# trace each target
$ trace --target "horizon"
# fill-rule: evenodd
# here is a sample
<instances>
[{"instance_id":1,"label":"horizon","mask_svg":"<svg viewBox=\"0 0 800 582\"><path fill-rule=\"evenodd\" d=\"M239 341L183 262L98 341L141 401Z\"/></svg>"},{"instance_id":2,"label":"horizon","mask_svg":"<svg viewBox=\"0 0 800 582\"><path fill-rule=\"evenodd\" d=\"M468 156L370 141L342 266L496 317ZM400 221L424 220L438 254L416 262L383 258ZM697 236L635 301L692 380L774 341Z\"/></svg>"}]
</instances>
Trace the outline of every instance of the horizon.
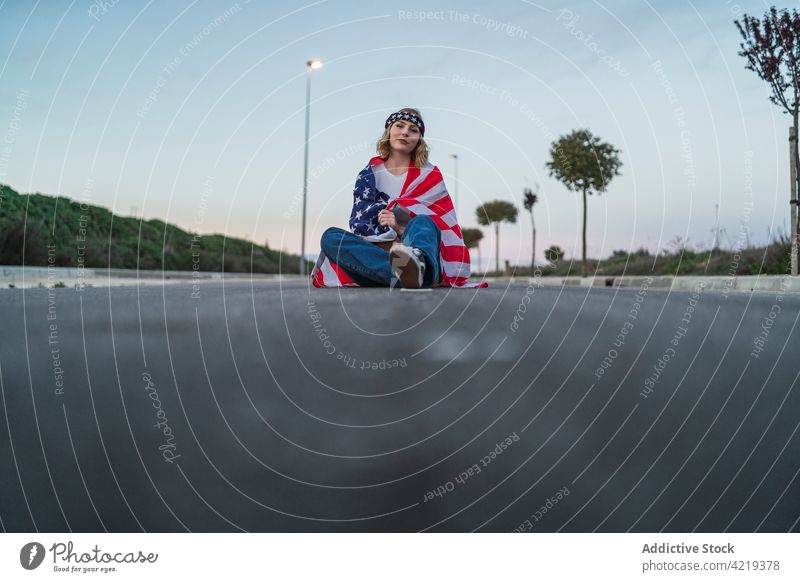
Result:
<instances>
[{"instance_id":1,"label":"horizon","mask_svg":"<svg viewBox=\"0 0 800 582\"><path fill-rule=\"evenodd\" d=\"M778 240L782 234L788 238L788 234L779 232L772 234L773 238L761 244L754 243L752 239L741 239L747 242L739 246L728 239L728 246L723 244L721 239L716 247L686 244L679 247L674 244L666 245L672 248L670 253L668 248L661 248L662 257L678 256L678 250L699 253L718 251L722 253L746 250L757 250L766 249L772 245L781 242ZM218 236L240 240L275 251L293 256L300 256L285 249L271 246L268 241L261 242L250 239L247 234L240 236L232 236L222 232L196 232L171 222L166 222L160 217L143 218L139 215L119 213L114 212L114 217L148 222L154 220L178 228L195 237L200 236ZM613 253L622 250L626 250L630 258L638 254L642 249L647 250L650 256L656 258L655 254L645 247L639 247L634 249L611 249L606 257L594 257L587 254L587 260L602 263L613 258ZM42 192L19 192L10 185L0 183L0 201L3 197L2 189L7 188L22 196L35 195L53 198L59 197L78 205L82 202L63 195L56 196ZM494 271L494 257L482 257L481 264L481 269L485 271ZM579 254L573 255L565 253L563 258L565 262L580 264L581 259ZM524 269L530 267L530 263L521 262L510 266ZM547 259L536 262L537 268L552 264ZM307 259L313 263L317 257L317 253L307 253ZM472 265L478 264L478 252L472 252ZM112 212L110 208L96 204L88 204ZM492 227L482 227L488 230Z\"/></svg>"}]
</instances>

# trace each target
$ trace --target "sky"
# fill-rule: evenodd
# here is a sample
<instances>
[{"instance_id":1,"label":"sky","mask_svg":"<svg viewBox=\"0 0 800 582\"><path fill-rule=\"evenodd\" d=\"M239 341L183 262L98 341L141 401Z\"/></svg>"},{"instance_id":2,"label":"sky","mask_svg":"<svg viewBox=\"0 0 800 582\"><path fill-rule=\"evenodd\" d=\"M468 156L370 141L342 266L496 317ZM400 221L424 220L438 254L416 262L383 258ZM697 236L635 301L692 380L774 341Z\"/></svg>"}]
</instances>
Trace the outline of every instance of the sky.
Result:
<instances>
[{"instance_id":1,"label":"sky","mask_svg":"<svg viewBox=\"0 0 800 582\"><path fill-rule=\"evenodd\" d=\"M120 214L162 219L196 233L224 233L295 253L300 252L307 60L319 57L324 67L312 71L306 251L316 258L321 233L329 226L347 227L355 177L373 155L387 116L402 107L417 107L424 117L431 162L440 167L463 227L477 227L475 208L498 198L517 204L518 222L500 227L500 258L519 265L531 262L532 219L522 206L523 187L539 187L540 201L535 208L537 261L544 261L544 248L556 243L571 257L581 256L581 195L569 191L547 173L550 143L575 129L586 128L621 151L622 169L603 194L589 196L587 247L591 258L646 247L653 252L674 248L679 237L691 246L709 248L719 227L721 246L766 243L769 233L789 232L788 117L768 101L768 89L737 54L741 39L733 21L744 13L761 16L769 4L759 1L620 0L563 2L512 0L493 2L409 2L320 0L315 2L74 0L0 1L0 180L18 191L57 194L107 207ZM495 253L495 234L486 227L480 253L485 265Z\"/></svg>"}]
</instances>

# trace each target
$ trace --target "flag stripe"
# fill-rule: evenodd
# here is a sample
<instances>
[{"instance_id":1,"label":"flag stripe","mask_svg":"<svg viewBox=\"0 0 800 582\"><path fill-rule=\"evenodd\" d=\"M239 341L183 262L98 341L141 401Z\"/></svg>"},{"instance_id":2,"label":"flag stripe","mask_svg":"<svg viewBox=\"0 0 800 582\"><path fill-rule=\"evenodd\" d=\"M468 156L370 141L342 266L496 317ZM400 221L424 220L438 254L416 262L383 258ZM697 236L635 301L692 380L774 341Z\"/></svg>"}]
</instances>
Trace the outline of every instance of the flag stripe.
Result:
<instances>
[{"instance_id":1,"label":"flag stripe","mask_svg":"<svg viewBox=\"0 0 800 582\"><path fill-rule=\"evenodd\" d=\"M335 263L329 261L331 267L341 284L346 286L349 285L355 285L355 283L349 275Z\"/></svg>"},{"instance_id":2,"label":"flag stripe","mask_svg":"<svg viewBox=\"0 0 800 582\"><path fill-rule=\"evenodd\" d=\"M440 247L440 254L442 259L449 262L460 262L469 264L469 252L465 246L449 246L442 244Z\"/></svg>"}]
</instances>

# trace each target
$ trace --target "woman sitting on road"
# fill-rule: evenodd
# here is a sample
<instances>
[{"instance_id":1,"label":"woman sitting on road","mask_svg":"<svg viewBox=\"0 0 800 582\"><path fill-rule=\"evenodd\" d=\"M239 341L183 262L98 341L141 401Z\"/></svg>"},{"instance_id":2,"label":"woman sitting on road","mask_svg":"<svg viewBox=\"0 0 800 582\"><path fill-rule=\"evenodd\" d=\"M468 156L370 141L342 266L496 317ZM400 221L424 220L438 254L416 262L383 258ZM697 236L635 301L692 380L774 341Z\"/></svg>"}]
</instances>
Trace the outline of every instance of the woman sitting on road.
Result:
<instances>
[{"instance_id":1,"label":"woman sitting on road","mask_svg":"<svg viewBox=\"0 0 800 582\"><path fill-rule=\"evenodd\" d=\"M387 117L383 134L377 143L378 156L372 158L358 176L355 184L353 206L349 222L350 231L334 227L328 228L321 237L321 253L311 275L314 287L361 286L396 286L411 289L439 286L472 287L487 285L469 283L470 265L469 252L464 244L451 199L446 189L439 169L428 161L428 147L424 139L425 125L417 109L403 108Z\"/></svg>"}]
</instances>

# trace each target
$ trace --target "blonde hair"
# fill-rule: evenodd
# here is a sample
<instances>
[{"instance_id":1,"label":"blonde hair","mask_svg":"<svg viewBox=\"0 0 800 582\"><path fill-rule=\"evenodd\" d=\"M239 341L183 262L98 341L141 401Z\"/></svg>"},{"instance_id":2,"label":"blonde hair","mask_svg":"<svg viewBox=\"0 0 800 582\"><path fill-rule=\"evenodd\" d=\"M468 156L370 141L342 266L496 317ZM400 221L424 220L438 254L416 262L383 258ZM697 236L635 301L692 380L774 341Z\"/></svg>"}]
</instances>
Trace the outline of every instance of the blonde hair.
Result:
<instances>
[{"instance_id":1,"label":"blonde hair","mask_svg":"<svg viewBox=\"0 0 800 582\"><path fill-rule=\"evenodd\" d=\"M429 152L429 148L422 135L420 134L419 140L411 154L415 167L420 168L428 162ZM376 147L377 153L382 159L386 160L389 156L391 149L389 137L391 128L395 122L392 122L384 131L382 135L377 142ZM421 119L423 119L419 111L413 108L404 108L399 111L412 113Z\"/></svg>"}]
</instances>

